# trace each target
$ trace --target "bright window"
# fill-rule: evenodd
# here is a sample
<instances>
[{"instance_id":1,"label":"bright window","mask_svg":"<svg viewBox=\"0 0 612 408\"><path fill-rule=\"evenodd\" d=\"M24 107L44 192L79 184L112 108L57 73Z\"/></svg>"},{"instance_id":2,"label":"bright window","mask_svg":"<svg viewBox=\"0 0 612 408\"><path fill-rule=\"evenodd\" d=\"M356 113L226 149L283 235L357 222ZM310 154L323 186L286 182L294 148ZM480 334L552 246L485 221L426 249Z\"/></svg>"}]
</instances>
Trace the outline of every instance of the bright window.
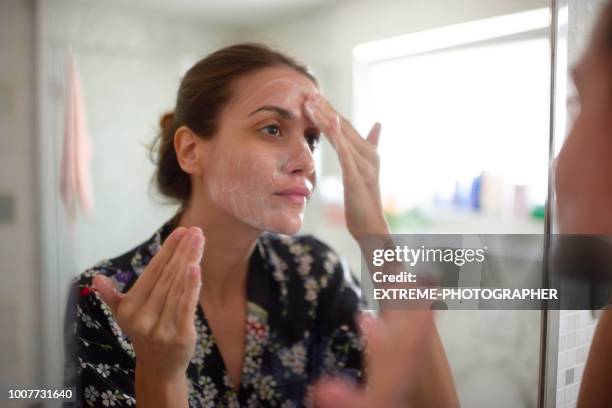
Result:
<instances>
[{"instance_id":1,"label":"bright window","mask_svg":"<svg viewBox=\"0 0 612 408\"><path fill-rule=\"evenodd\" d=\"M540 10L492 19L404 36L404 41L395 39L355 47L355 86L354 115L357 126L364 134L375 120L384 124L380 146L381 164L381 186L386 212L397 215L418 209L434 219L445 214L471 214L522 221L529 220L535 209L545 203L548 185L550 58L546 15ZM458 43L467 31L467 43ZM502 21L506 22L508 28L501 30Z\"/></svg>"}]
</instances>

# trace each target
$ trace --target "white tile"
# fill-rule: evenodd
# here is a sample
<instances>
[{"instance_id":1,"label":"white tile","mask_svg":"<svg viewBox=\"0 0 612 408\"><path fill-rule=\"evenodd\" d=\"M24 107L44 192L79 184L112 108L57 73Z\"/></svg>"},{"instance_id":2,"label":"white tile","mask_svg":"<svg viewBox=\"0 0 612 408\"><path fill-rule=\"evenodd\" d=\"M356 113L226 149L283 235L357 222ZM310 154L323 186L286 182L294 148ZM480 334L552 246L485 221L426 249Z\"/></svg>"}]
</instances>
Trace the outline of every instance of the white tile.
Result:
<instances>
[{"instance_id":1,"label":"white tile","mask_svg":"<svg viewBox=\"0 0 612 408\"><path fill-rule=\"evenodd\" d=\"M565 350L566 346L566 335L562 335L558 337L560 338L559 339L558 350L561 351Z\"/></svg>"},{"instance_id":2,"label":"white tile","mask_svg":"<svg viewBox=\"0 0 612 408\"><path fill-rule=\"evenodd\" d=\"M565 379L563 375L564 371L565 370L557 370L557 384L556 388L557 390L564 386L565 384Z\"/></svg>"},{"instance_id":3,"label":"white tile","mask_svg":"<svg viewBox=\"0 0 612 408\"><path fill-rule=\"evenodd\" d=\"M574 314L568 317L567 329L568 331L572 331L577 329L577 320L578 318L576 314Z\"/></svg>"},{"instance_id":4,"label":"white tile","mask_svg":"<svg viewBox=\"0 0 612 408\"><path fill-rule=\"evenodd\" d=\"M558 353L557 368L562 371L566 366L566 353L565 351Z\"/></svg>"},{"instance_id":5,"label":"white tile","mask_svg":"<svg viewBox=\"0 0 612 408\"><path fill-rule=\"evenodd\" d=\"M560 388L562 389L558 389L556 395L556 404L557 406L561 406L561 404L565 403L565 388Z\"/></svg>"},{"instance_id":6,"label":"white tile","mask_svg":"<svg viewBox=\"0 0 612 408\"><path fill-rule=\"evenodd\" d=\"M577 319L577 329L583 328L587 326L588 322L586 313L589 313L586 311L581 311L576 315Z\"/></svg>"},{"instance_id":7,"label":"white tile","mask_svg":"<svg viewBox=\"0 0 612 408\"><path fill-rule=\"evenodd\" d=\"M587 341L588 336L586 331L584 330L580 330L582 331L577 332L577 345L582 345L588 342Z\"/></svg>"},{"instance_id":8,"label":"white tile","mask_svg":"<svg viewBox=\"0 0 612 408\"><path fill-rule=\"evenodd\" d=\"M566 347L569 348L574 348L576 345L576 333L574 332L570 333L569 333L565 336L566 338Z\"/></svg>"},{"instance_id":9,"label":"white tile","mask_svg":"<svg viewBox=\"0 0 612 408\"><path fill-rule=\"evenodd\" d=\"M572 401L571 392L571 391L570 387L566 387L565 390L563 402L567 404L568 403Z\"/></svg>"},{"instance_id":10,"label":"white tile","mask_svg":"<svg viewBox=\"0 0 612 408\"><path fill-rule=\"evenodd\" d=\"M559 333L562 335L566 334L567 330L567 316L562 314L560 318L559 325Z\"/></svg>"},{"instance_id":11,"label":"white tile","mask_svg":"<svg viewBox=\"0 0 612 408\"><path fill-rule=\"evenodd\" d=\"M577 366L576 377L576 382L577 384L581 384L583 374L584 370L584 366L579 366L578 368Z\"/></svg>"},{"instance_id":12,"label":"white tile","mask_svg":"<svg viewBox=\"0 0 612 408\"><path fill-rule=\"evenodd\" d=\"M587 346L584 346L577 349L576 360L577 363L582 363L586 362L587 354L588 350Z\"/></svg>"},{"instance_id":13,"label":"white tile","mask_svg":"<svg viewBox=\"0 0 612 408\"><path fill-rule=\"evenodd\" d=\"M570 367L576 364L576 350L574 349L570 349L572 350L567 351L566 362L566 367Z\"/></svg>"},{"instance_id":14,"label":"white tile","mask_svg":"<svg viewBox=\"0 0 612 408\"><path fill-rule=\"evenodd\" d=\"M575 384L568 388L568 393L566 390L566 400L569 402L573 402L577 401L578 385Z\"/></svg>"}]
</instances>

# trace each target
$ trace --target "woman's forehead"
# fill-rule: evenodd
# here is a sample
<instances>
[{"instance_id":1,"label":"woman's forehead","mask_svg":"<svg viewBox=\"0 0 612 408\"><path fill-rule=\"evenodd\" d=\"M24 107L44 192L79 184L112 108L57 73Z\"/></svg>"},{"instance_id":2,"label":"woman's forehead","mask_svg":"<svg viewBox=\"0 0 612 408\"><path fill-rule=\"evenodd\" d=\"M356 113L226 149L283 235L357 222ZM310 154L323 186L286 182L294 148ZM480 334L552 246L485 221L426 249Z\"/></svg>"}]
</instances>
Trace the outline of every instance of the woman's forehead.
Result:
<instances>
[{"instance_id":1,"label":"woman's forehead","mask_svg":"<svg viewBox=\"0 0 612 408\"><path fill-rule=\"evenodd\" d=\"M263 85L280 83L278 84L287 84L291 83L296 84L313 89L317 89L314 84L307 76L293 68L281 66L283 67L270 67L259 70L243 77L237 81L245 87L257 87Z\"/></svg>"},{"instance_id":2,"label":"woman's forehead","mask_svg":"<svg viewBox=\"0 0 612 408\"><path fill-rule=\"evenodd\" d=\"M292 69L267 69L244 78L238 82L235 91L233 108L238 111L242 111L256 109L262 104L276 104L286 108L295 107L290 105L301 104L306 95L310 93L318 93L318 90L312 81L300 73Z\"/></svg>"}]
</instances>

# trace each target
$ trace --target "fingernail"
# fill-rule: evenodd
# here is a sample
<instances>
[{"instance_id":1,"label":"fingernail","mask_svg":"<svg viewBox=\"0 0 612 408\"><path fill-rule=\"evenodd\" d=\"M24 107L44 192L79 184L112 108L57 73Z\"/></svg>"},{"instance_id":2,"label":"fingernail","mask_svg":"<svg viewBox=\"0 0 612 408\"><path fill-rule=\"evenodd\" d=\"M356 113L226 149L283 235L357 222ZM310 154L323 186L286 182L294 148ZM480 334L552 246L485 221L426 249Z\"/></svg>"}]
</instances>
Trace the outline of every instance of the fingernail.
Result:
<instances>
[{"instance_id":1,"label":"fingernail","mask_svg":"<svg viewBox=\"0 0 612 408\"><path fill-rule=\"evenodd\" d=\"M181 238L185 235L186 229L187 228L182 227L178 227L178 228L174 230L174 232L173 236L178 240L183 239Z\"/></svg>"},{"instance_id":2,"label":"fingernail","mask_svg":"<svg viewBox=\"0 0 612 408\"><path fill-rule=\"evenodd\" d=\"M314 116L314 107L312 102L310 101L309 101L305 103L305 108L308 113L312 116Z\"/></svg>"},{"instance_id":3,"label":"fingernail","mask_svg":"<svg viewBox=\"0 0 612 408\"><path fill-rule=\"evenodd\" d=\"M195 248L199 248L201 246L203 239L203 237L200 232L194 232L192 238L192 244Z\"/></svg>"},{"instance_id":4,"label":"fingernail","mask_svg":"<svg viewBox=\"0 0 612 408\"><path fill-rule=\"evenodd\" d=\"M334 115L333 119L334 123L335 126L339 129L341 125L340 116L338 115Z\"/></svg>"}]
</instances>

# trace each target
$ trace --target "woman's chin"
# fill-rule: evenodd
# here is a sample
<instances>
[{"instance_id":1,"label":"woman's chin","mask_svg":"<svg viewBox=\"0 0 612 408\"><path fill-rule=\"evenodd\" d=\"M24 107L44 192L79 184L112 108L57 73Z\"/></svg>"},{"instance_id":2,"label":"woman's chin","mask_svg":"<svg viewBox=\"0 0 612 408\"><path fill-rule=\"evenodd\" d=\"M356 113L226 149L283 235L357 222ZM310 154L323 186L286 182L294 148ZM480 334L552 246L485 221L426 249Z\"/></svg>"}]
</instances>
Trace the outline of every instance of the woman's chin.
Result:
<instances>
[{"instance_id":1,"label":"woman's chin","mask_svg":"<svg viewBox=\"0 0 612 408\"><path fill-rule=\"evenodd\" d=\"M301 228L303 223L301 217L292 217L288 218L284 217L279 217L279 219L272 223L266 230L272 232L285 235L294 235L298 233Z\"/></svg>"}]
</instances>

